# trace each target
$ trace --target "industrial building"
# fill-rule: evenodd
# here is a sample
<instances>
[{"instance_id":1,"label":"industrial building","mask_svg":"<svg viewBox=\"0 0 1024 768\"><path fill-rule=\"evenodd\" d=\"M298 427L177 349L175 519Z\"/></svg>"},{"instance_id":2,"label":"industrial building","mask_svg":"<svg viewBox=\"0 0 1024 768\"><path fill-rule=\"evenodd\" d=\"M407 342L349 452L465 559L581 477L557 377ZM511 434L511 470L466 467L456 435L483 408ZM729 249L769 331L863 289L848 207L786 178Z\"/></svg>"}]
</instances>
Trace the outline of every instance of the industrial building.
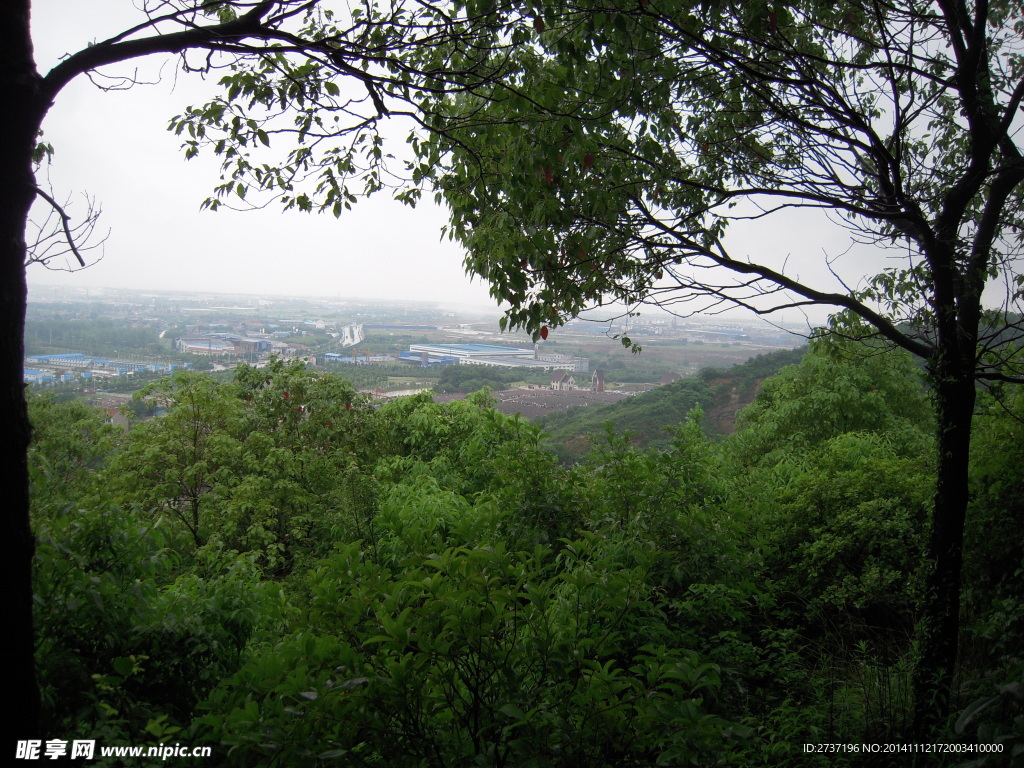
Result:
<instances>
[{"instance_id":1,"label":"industrial building","mask_svg":"<svg viewBox=\"0 0 1024 768\"><path fill-rule=\"evenodd\" d=\"M470 343L467 344L411 344L409 351L399 354L402 360L413 364L435 365L473 364L494 367L534 368L548 371L555 370L586 371L590 365L586 359L563 356L548 356L539 360L534 349Z\"/></svg>"},{"instance_id":2,"label":"industrial building","mask_svg":"<svg viewBox=\"0 0 1024 768\"><path fill-rule=\"evenodd\" d=\"M175 338L175 348L180 352L195 354L220 355L231 354L240 356L250 354L262 355L268 353L273 345L269 340L262 338L243 337L237 334L225 333L212 333L199 335Z\"/></svg>"},{"instance_id":3,"label":"industrial building","mask_svg":"<svg viewBox=\"0 0 1024 768\"><path fill-rule=\"evenodd\" d=\"M325 362L358 365L365 365L390 362L392 359L388 354L382 354L370 355L369 353L346 355L328 352L324 354L323 358Z\"/></svg>"},{"instance_id":4,"label":"industrial building","mask_svg":"<svg viewBox=\"0 0 1024 768\"><path fill-rule=\"evenodd\" d=\"M191 367L191 363L159 363L124 360L113 360L96 358L79 353L31 356L25 359L24 382L37 384L70 381L76 379L89 379L95 377L111 377L142 373L169 373L181 367Z\"/></svg>"}]
</instances>

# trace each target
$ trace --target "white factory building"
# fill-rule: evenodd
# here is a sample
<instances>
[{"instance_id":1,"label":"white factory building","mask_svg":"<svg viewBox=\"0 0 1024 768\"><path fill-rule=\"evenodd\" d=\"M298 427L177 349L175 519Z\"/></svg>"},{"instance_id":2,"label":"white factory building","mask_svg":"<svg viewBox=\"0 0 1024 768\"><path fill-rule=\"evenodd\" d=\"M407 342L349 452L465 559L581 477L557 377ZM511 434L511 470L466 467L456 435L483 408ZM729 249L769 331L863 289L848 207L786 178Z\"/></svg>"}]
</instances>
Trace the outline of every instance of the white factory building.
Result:
<instances>
[{"instance_id":1,"label":"white factory building","mask_svg":"<svg viewBox=\"0 0 1024 768\"><path fill-rule=\"evenodd\" d=\"M540 360L534 349L469 343L471 344L417 344L411 345L408 353L402 353L401 357L408 362L419 362L423 364L473 364L497 367L535 368L549 371L554 370L587 371L590 363L586 359L559 355L546 355Z\"/></svg>"}]
</instances>

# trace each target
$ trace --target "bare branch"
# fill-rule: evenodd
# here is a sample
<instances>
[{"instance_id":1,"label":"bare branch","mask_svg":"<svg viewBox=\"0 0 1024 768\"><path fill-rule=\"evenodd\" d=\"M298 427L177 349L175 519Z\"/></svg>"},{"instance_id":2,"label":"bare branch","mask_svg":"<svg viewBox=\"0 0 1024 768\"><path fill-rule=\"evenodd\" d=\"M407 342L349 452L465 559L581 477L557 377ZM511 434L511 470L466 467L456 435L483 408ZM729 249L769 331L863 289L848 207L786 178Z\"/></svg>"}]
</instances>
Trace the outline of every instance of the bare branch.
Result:
<instances>
[{"instance_id":1,"label":"bare branch","mask_svg":"<svg viewBox=\"0 0 1024 768\"><path fill-rule=\"evenodd\" d=\"M40 263L48 267L52 260L67 252L73 254L81 268L87 268L87 264L82 252L101 247L109 236L109 232L98 242L88 243L94 231L101 212L90 199L86 197L87 213L83 221L76 225L72 225L71 218L66 209L66 205L61 205L48 193L36 186L35 193L49 205L49 211L58 217L59 221L58 227L49 226L49 214L43 223L37 226L37 234L33 242L27 249L26 263Z\"/></svg>"}]
</instances>

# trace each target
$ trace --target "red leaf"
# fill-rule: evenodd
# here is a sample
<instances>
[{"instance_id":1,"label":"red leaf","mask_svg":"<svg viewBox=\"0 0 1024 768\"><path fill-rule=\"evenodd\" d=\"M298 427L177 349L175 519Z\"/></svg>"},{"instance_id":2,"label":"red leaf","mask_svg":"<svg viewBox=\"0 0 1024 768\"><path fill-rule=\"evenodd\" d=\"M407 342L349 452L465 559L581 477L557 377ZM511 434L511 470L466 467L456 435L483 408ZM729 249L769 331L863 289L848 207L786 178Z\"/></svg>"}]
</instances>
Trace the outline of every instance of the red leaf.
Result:
<instances>
[{"instance_id":1,"label":"red leaf","mask_svg":"<svg viewBox=\"0 0 1024 768\"><path fill-rule=\"evenodd\" d=\"M536 17L533 23L535 30L539 33L544 32L546 27L545 23L542 18Z\"/></svg>"},{"instance_id":2,"label":"red leaf","mask_svg":"<svg viewBox=\"0 0 1024 768\"><path fill-rule=\"evenodd\" d=\"M593 153L587 152L584 158L583 165L584 171L589 170L594 164L594 158Z\"/></svg>"},{"instance_id":3,"label":"red leaf","mask_svg":"<svg viewBox=\"0 0 1024 768\"><path fill-rule=\"evenodd\" d=\"M542 326L540 330L540 335L543 340L546 340L549 334L549 330L548 326Z\"/></svg>"}]
</instances>

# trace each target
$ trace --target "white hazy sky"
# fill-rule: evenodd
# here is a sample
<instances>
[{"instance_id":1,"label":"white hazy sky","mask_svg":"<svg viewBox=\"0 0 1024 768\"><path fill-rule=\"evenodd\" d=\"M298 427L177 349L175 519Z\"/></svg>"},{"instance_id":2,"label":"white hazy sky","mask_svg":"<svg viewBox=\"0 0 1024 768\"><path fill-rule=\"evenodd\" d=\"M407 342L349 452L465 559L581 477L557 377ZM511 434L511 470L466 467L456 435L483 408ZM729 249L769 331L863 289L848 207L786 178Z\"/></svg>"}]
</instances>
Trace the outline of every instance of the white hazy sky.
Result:
<instances>
[{"instance_id":1,"label":"white hazy sky","mask_svg":"<svg viewBox=\"0 0 1024 768\"><path fill-rule=\"evenodd\" d=\"M162 82L118 92L103 92L83 78L73 83L59 96L44 124L44 138L56 148L48 179L58 200L72 199L71 218L81 219L83 191L94 197L103 212L98 230L110 231L101 262L73 275L30 265L29 284L175 289L441 301L493 306L485 284L464 275L461 248L439 236L446 212L430 203L411 209L382 195L359 203L340 217L281 212L279 205L259 212L200 212L199 205L219 180L214 160L200 157L186 163L180 149L181 140L166 130L169 118L188 105L202 103L216 88L194 76L177 76L175 60L137 62L109 70L113 74L131 74L137 68L142 79L156 79L163 63ZM44 74L61 56L130 26L139 16L128 0L36 0L33 4L33 24L37 65Z\"/></svg>"},{"instance_id":2,"label":"white hazy sky","mask_svg":"<svg viewBox=\"0 0 1024 768\"><path fill-rule=\"evenodd\" d=\"M122 65L109 71L162 82L106 93L84 79L72 83L58 98L44 125L45 137L56 149L48 176L55 198L72 200L71 216L82 216L81 193L93 196L103 211L99 229L111 231L100 263L72 275L31 265L28 282L40 284L426 300L493 306L485 285L464 275L461 249L439 236L446 213L428 202L413 210L382 196L360 203L337 220L329 215L286 214L274 207L258 212L200 212L199 205L218 181L217 164L211 157L184 161L179 138L165 130L169 119L187 105L203 103L216 89L196 76L176 75L176 61L170 58ZM824 267L823 254L839 254L848 248L848 235L811 214L789 214L784 220L762 223L745 236L729 238L732 251L781 266L785 261L788 273L829 289L837 286ZM64 55L133 25L140 17L129 0L34 0L32 18L39 71L46 72ZM855 284L863 274L878 272L884 265L881 255L861 252L846 255L840 263L853 270L845 276Z\"/></svg>"}]
</instances>

